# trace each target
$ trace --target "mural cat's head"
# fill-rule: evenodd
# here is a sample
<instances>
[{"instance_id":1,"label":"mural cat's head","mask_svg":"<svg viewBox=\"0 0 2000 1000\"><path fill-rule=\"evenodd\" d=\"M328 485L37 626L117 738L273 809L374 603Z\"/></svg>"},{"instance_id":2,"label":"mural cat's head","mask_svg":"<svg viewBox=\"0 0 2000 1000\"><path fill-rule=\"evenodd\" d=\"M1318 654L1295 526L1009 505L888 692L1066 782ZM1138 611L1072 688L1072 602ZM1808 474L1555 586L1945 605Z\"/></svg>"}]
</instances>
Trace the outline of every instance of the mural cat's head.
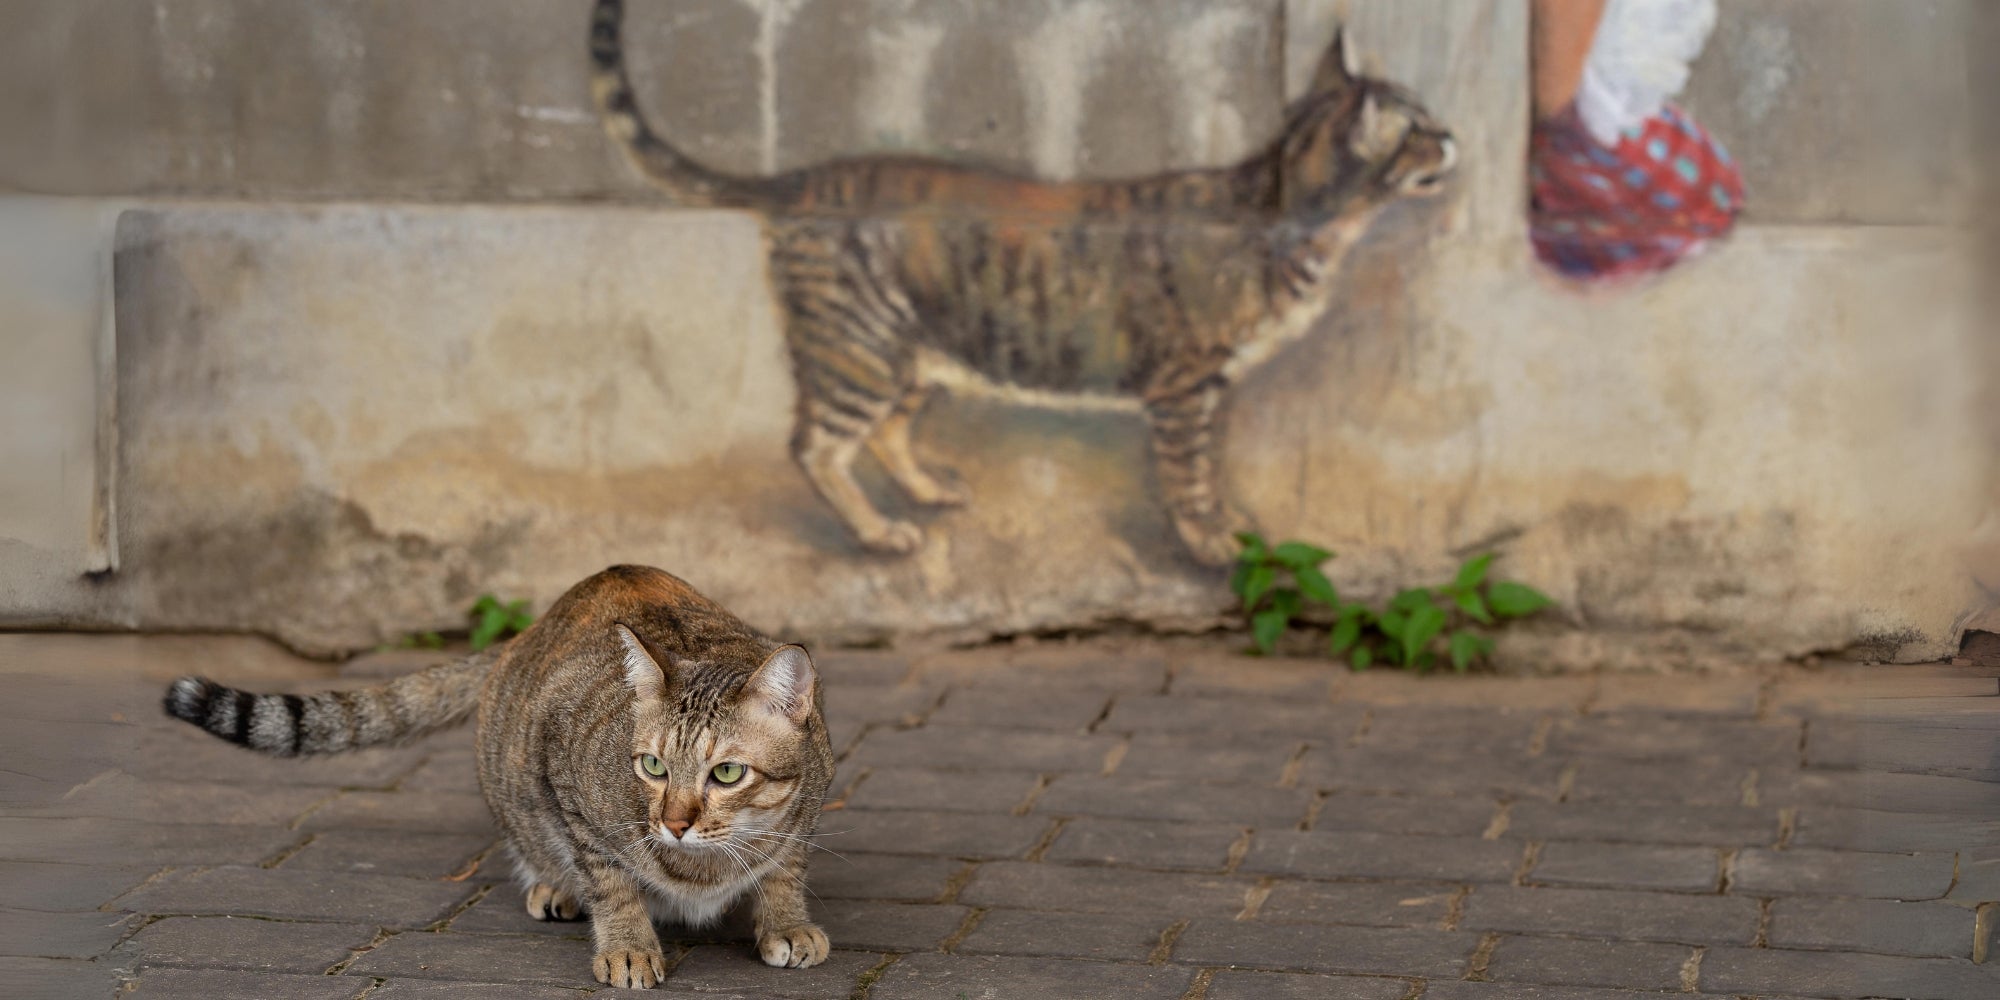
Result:
<instances>
[{"instance_id":1,"label":"mural cat's head","mask_svg":"<svg viewBox=\"0 0 2000 1000\"><path fill-rule=\"evenodd\" d=\"M1441 191L1457 160L1451 133L1437 123L1415 97L1401 87L1355 73L1345 30L1338 33L1319 63L1309 90L1290 106L1279 149L1284 211L1325 218L1343 217L1369 210L1400 197L1431 195Z\"/></svg>"}]
</instances>

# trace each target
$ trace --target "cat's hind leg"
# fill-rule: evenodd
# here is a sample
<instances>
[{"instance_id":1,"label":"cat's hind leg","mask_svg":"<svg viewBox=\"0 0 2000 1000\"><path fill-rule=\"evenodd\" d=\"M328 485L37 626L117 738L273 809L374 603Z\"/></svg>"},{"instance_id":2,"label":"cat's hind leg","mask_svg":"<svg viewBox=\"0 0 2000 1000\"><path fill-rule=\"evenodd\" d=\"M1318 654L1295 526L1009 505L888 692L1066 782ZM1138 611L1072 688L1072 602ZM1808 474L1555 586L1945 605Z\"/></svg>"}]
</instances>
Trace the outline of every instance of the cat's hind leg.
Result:
<instances>
[{"instance_id":1,"label":"cat's hind leg","mask_svg":"<svg viewBox=\"0 0 2000 1000\"><path fill-rule=\"evenodd\" d=\"M882 405L883 414L864 424L814 420L804 404L792 440L792 455L820 496L833 508L864 547L875 551L902 554L914 552L922 543L922 532L915 524L886 517L868 499L853 477L852 463L864 441L887 412L888 404Z\"/></svg>"},{"instance_id":2,"label":"cat's hind leg","mask_svg":"<svg viewBox=\"0 0 2000 1000\"><path fill-rule=\"evenodd\" d=\"M941 482L918 462L912 448L912 424L928 399L931 391L927 386L919 385L906 392L889 414L880 423L868 441L871 450L895 482L914 502L935 506L956 506L964 504L968 498L962 488Z\"/></svg>"},{"instance_id":3,"label":"cat's hind leg","mask_svg":"<svg viewBox=\"0 0 2000 1000\"><path fill-rule=\"evenodd\" d=\"M1228 505L1221 496L1221 472L1223 383L1214 379L1168 397L1148 400L1146 405L1156 475L1174 527L1188 550L1200 563L1225 566L1234 560L1239 549L1233 533L1251 528L1249 519Z\"/></svg>"},{"instance_id":4,"label":"cat's hind leg","mask_svg":"<svg viewBox=\"0 0 2000 1000\"><path fill-rule=\"evenodd\" d=\"M544 921L571 921L579 919L584 913L581 900L574 894L562 886L537 882L529 888L526 895L526 910L533 919Z\"/></svg>"}]
</instances>

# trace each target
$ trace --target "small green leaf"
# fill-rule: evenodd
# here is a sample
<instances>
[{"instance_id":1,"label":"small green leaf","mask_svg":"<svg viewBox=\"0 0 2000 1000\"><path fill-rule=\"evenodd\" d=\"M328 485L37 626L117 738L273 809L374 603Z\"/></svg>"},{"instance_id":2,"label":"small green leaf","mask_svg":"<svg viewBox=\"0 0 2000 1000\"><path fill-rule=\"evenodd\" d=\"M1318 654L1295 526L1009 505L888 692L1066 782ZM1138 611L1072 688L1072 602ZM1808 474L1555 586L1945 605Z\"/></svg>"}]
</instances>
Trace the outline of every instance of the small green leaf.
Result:
<instances>
[{"instance_id":1,"label":"small green leaf","mask_svg":"<svg viewBox=\"0 0 2000 1000\"><path fill-rule=\"evenodd\" d=\"M1251 567L1245 585L1243 596L1245 610L1254 610L1262 598L1275 585L1276 571L1272 566L1260 564Z\"/></svg>"},{"instance_id":2,"label":"small green leaf","mask_svg":"<svg viewBox=\"0 0 2000 1000\"><path fill-rule=\"evenodd\" d=\"M1273 607L1260 612L1253 616L1252 623L1253 638L1260 652L1268 654L1274 650L1276 641L1284 633L1289 617Z\"/></svg>"},{"instance_id":3,"label":"small green leaf","mask_svg":"<svg viewBox=\"0 0 2000 1000\"><path fill-rule=\"evenodd\" d=\"M1501 618L1516 618L1525 616L1555 604L1550 598L1538 591L1523 584L1503 581L1492 585L1487 591L1487 600L1493 613Z\"/></svg>"},{"instance_id":4,"label":"small green leaf","mask_svg":"<svg viewBox=\"0 0 2000 1000\"><path fill-rule=\"evenodd\" d=\"M1389 609L1407 614L1419 608L1433 606L1432 596L1429 590L1422 588L1410 588L1400 592L1390 601Z\"/></svg>"},{"instance_id":5,"label":"small green leaf","mask_svg":"<svg viewBox=\"0 0 2000 1000\"><path fill-rule=\"evenodd\" d=\"M1241 599L1245 598L1250 573L1254 567L1253 563L1239 561L1232 572L1229 583L1229 590ZM1245 608L1249 603L1245 601Z\"/></svg>"},{"instance_id":6,"label":"small green leaf","mask_svg":"<svg viewBox=\"0 0 2000 1000\"><path fill-rule=\"evenodd\" d=\"M1309 566L1294 569L1294 576L1303 595L1307 598L1331 608L1338 609L1340 602L1335 588L1322 571L1315 567Z\"/></svg>"},{"instance_id":7,"label":"small green leaf","mask_svg":"<svg viewBox=\"0 0 2000 1000\"><path fill-rule=\"evenodd\" d=\"M1356 671L1366 671L1373 663L1373 654L1369 647L1363 645L1355 648L1351 658L1352 667Z\"/></svg>"},{"instance_id":8,"label":"small green leaf","mask_svg":"<svg viewBox=\"0 0 2000 1000\"><path fill-rule=\"evenodd\" d=\"M1332 629L1329 647L1330 654L1337 656L1354 646L1360 637L1362 624L1359 616L1343 614Z\"/></svg>"},{"instance_id":9,"label":"small green leaf","mask_svg":"<svg viewBox=\"0 0 2000 1000\"><path fill-rule=\"evenodd\" d=\"M1273 592L1273 609L1282 613L1287 622L1297 615L1302 603L1301 593L1297 589L1289 588L1279 588Z\"/></svg>"},{"instance_id":10,"label":"small green leaf","mask_svg":"<svg viewBox=\"0 0 2000 1000\"><path fill-rule=\"evenodd\" d=\"M1486 602L1476 590L1465 590L1457 593L1454 599L1456 606L1469 617L1482 624L1492 624L1494 619L1486 606Z\"/></svg>"},{"instance_id":11,"label":"small green leaf","mask_svg":"<svg viewBox=\"0 0 2000 1000\"><path fill-rule=\"evenodd\" d=\"M1459 673L1465 673L1474 659L1479 655L1478 645L1481 637L1468 630L1460 630L1452 634L1449 643L1449 652L1454 670Z\"/></svg>"},{"instance_id":12,"label":"small green leaf","mask_svg":"<svg viewBox=\"0 0 2000 1000\"><path fill-rule=\"evenodd\" d=\"M1332 552L1299 541L1289 541L1278 545L1272 554L1281 563L1295 570L1308 567L1315 567L1334 557Z\"/></svg>"},{"instance_id":13,"label":"small green leaf","mask_svg":"<svg viewBox=\"0 0 2000 1000\"><path fill-rule=\"evenodd\" d=\"M1453 583L1456 588L1465 589L1477 587L1485 578L1489 567L1495 557L1490 553L1486 553L1467 561L1460 568Z\"/></svg>"},{"instance_id":14,"label":"small green leaf","mask_svg":"<svg viewBox=\"0 0 2000 1000\"><path fill-rule=\"evenodd\" d=\"M1428 672L1436 665L1436 655L1431 651L1425 650L1415 658L1414 667L1418 672Z\"/></svg>"},{"instance_id":15,"label":"small green leaf","mask_svg":"<svg viewBox=\"0 0 2000 1000\"><path fill-rule=\"evenodd\" d=\"M1396 610L1388 610L1377 616L1375 624L1382 633L1391 637L1397 637L1401 636L1405 628L1408 616Z\"/></svg>"},{"instance_id":16,"label":"small green leaf","mask_svg":"<svg viewBox=\"0 0 2000 1000\"><path fill-rule=\"evenodd\" d=\"M1432 639L1441 631L1446 621L1446 613L1435 605L1427 604L1411 613L1401 633L1401 643L1405 651L1405 662L1423 652Z\"/></svg>"},{"instance_id":17,"label":"small green leaf","mask_svg":"<svg viewBox=\"0 0 2000 1000\"><path fill-rule=\"evenodd\" d=\"M1234 536L1242 547L1237 557L1239 562L1255 563L1264 561L1268 554L1268 547L1264 539L1256 532L1238 532Z\"/></svg>"}]
</instances>

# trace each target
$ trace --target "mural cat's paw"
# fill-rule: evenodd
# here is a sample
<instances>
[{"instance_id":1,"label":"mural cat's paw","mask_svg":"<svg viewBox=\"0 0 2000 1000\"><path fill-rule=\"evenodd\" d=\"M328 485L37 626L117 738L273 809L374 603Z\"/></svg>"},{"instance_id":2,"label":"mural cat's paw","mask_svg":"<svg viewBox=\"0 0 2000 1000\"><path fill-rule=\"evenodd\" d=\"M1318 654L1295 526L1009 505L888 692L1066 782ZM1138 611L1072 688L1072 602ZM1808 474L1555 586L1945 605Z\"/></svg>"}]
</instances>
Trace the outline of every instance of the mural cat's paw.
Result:
<instances>
[{"instance_id":1,"label":"mural cat's paw","mask_svg":"<svg viewBox=\"0 0 2000 1000\"><path fill-rule=\"evenodd\" d=\"M597 981L615 988L651 989L665 978L666 970L663 955L660 951L615 950L597 953L594 958L593 971Z\"/></svg>"},{"instance_id":2,"label":"mural cat's paw","mask_svg":"<svg viewBox=\"0 0 2000 1000\"><path fill-rule=\"evenodd\" d=\"M558 887L538 883L529 890L526 901L526 908L529 915L537 920L569 921L578 919L582 912L581 902L568 892Z\"/></svg>"},{"instance_id":3,"label":"mural cat's paw","mask_svg":"<svg viewBox=\"0 0 2000 1000\"><path fill-rule=\"evenodd\" d=\"M762 935L759 940L759 955L765 964L775 967L808 968L825 961L830 949L830 943L825 933L814 924L802 924L795 927Z\"/></svg>"},{"instance_id":4,"label":"mural cat's paw","mask_svg":"<svg viewBox=\"0 0 2000 1000\"><path fill-rule=\"evenodd\" d=\"M1182 520L1176 522L1176 528L1190 554L1199 562L1208 566L1226 566L1235 563L1241 547L1235 536L1238 532L1255 530L1253 522L1246 516L1232 510L1225 510L1220 516L1198 520Z\"/></svg>"},{"instance_id":5,"label":"mural cat's paw","mask_svg":"<svg viewBox=\"0 0 2000 1000\"><path fill-rule=\"evenodd\" d=\"M963 487L932 481L929 489L912 498L917 502L928 506L947 507L956 507L965 505L971 499L969 494Z\"/></svg>"},{"instance_id":6,"label":"mural cat's paw","mask_svg":"<svg viewBox=\"0 0 2000 1000\"><path fill-rule=\"evenodd\" d=\"M886 521L879 532L862 538L862 542L865 547L873 551L894 554L907 554L915 552L923 542L922 530L914 524L904 521Z\"/></svg>"}]
</instances>

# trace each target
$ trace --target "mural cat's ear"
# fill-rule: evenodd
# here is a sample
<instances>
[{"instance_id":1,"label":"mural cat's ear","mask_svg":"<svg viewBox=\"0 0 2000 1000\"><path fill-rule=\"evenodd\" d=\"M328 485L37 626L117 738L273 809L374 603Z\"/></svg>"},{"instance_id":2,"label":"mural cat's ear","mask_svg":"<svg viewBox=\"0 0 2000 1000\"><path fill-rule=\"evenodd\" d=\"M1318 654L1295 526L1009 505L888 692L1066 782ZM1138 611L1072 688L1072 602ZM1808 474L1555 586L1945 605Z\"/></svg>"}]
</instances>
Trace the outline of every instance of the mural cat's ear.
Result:
<instances>
[{"instance_id":1,"label":"mural cat's ear","mask_svg":"<svg viewBox=\"0 0 2000 1000\"><path fill-rule=\"evenodd\" d=\"M813 690L817 671L804 647L793 644L780 647L751 675L744 688L746 698L757 699L764 707L801 726L810 716L814 707Z\"/></svg>"},{"instance_id":2,"label":"mural cat's ear","mask_svg":"<svg viewBox=\"0 0 2000 1000\"><path fill-rule=\"evenodd\" d=\"M1356 79L1355 64L1348 30L1344 25L1337 29L1332 40L1320 59L1311 84L1312 92L1318 94L1330 94L1344 91L1353 85Z\"/></svg>"},{"instance_id":3,"label":"mural cat's ear","mask_svg":"<svg viewBox=\"0 0 2000 1000\"><path fill-rule=\"evenodd\" d=\"M621 622L613 626L620 643L626 683L640 699L660 699L665 697L671 682L672 661L670 657L656 656L651 648L634 632Z\"/></svg>"},{"instance_id":4,"label":"mural cat's ear","mask_svg":"<svg viewBox=\"0 0 2000 1000\"><path fill-rule=\"evenodd\" d=\"M1363 99L1362 106L1349 137L1350 149L1366 163L1379 163L1395 153L1403 139L1409 124L1407 120L1392 112L1385 112L1375 95L1371 94Z\"/></svg>"}]
</instances>

